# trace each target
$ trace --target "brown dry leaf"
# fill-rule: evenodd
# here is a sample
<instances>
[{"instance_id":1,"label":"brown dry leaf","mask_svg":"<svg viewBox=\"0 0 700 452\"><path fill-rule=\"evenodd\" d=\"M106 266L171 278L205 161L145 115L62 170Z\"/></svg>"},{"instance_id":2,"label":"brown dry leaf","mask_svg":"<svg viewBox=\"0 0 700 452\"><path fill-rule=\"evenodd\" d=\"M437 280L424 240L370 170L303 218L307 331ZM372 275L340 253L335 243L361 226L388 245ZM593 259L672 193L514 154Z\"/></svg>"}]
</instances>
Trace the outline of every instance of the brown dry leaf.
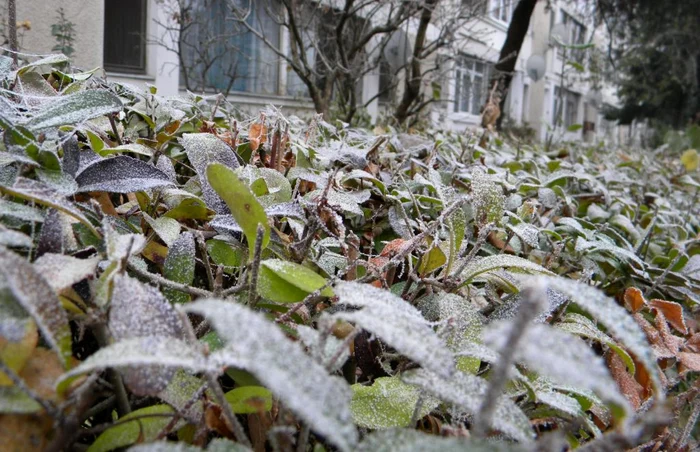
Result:
<instances>
[{"instance_id":1,"label":"brown dry leaf","mask_svg":"<svg viewBox=\"0 0 700 452\"><path fill-rule=\"evenodd\" d=\"M115 208L114 205L109 197L109 194L105 192L90 192L90 195L97 201L101 208L104 213L111 216L118 216L118 213Z\"/></svg>"},{"instance_id":2,"label":"brown dry leaf","mask_svg":"<svg viewBox=\"0 0 700 452\"><path fill-rule=\"evenodd\" d=\"M38 451L44 450L48 444L48 435L52 431L53 421L50 416L43 413L23 415L6 415L0 416L0 438L1 448L3 452L15 452Z\"/></svg>"},{"instance_id":3,"label":"brown dry leaf","mask_svg":"<svg viewBox=\"0 0 700 452\"><path fill-rule=\"evenodd\" d=\"M700 372L700 354L696 353L680 352L678 354L679 364L678 366L679 370L679 374L683 377L689 372Z\"/></svg>"},{"instance_id":4,"label":"brown dry leaf","mask_svg":"<svg viewBox=\"0 0 700 452\"><path fill-rule=\"evenodd\" d=\"M265 125L260 123L252 123L249 129L248 135L248 139L250 143L250 147L253 152L257 151L257 150L261 144L266 142L267 134L267 129Z\"/></svg>"},{"instance_id":5,"label":"brown dry leaf","mask_svg":"<svg viewBox=\"0 0 700 452\"><path fill-rule=\"evenodd\" d=\"M659 331L644 318L641 314L637 313L632 316L643 330L651 346L657 360L675 358L675 354L673 351L669 350Z\"/></svg>"},{"instance_id":6,"label":"brown dry leaf","mask_svg":"<svg viewBox=\"0 0 700 452\"><path fill-rule=\"evenodd\" d=\"M678 337L673 334L668 326L669 322L665 317L663 312L655 309L656 315L655 322L656 328L667 349L676 356L684 342L682 338Z\"/></svg>"},{"instance_id":7,"label":"brown dry leaf","mask_svg":"<svg viewBox=\"0 0 700 452\"><path fill-rule=\"evenodd\" d=\"M179 120L175 120L164 127L164 131L170 135L174 134L179 128L181 123Z\"/></svg>"},{"instance_id":8,"label":"brown dry leaf","mask_svg":"<svg viewBox=\"0 0 700 452\"><path fill-rule=\"evenodd\" d=\"M154 263L159 265L163 265L167 256L168 251L167 247L156 242L152 240L146 246L142 252L143 257Z\"/></svg>"},{"instance_id":9,"label":"brown dry leaf","mask_svg":"<svg viewBox=\"0 0 700 452\"><path fill-rule=\"evenodd\" d=\"M696 353L700 353L700 333L695 333L694 335L689 338L686 342L684 346L684 351L689 350Z\"/></svg>"},{"instance_id":10,"label":"brown dry leaf","mask_svg":"<svg viewBox=\"0 0 700 452\"><path fill-rule=\"evenodd\" d=\"M273 424L272 416L268 411L263 413L248 414L248 419L249 435L255 452L263 452L266 450L265 445L268 433Z\"/></svg>"},{"instance_id":11,"label":"brown dry leaf","mask_svg":"<svg viewBox=\"0 0 700 452\"><path fill-rule=\"evenodd\" d=\"M644 399L645 390L641 384L635 380L635 377L628 373L626 365L622 360L617 353L609 351L606 354L606 361L613 377L621 391L636 411L640 408ZM637 366L637 374L639 374L639 369L644 366Z\"/></svg>"},{"instance_id":12,"label":"brown dry leaf","mask_svg":"<svg viewBox=\"0 0 700 452\"><path fill-rule=\"evenodd\" d=\"M498 237L497 231L491 231L487 237L487 242L495 247L500 250L502 250L506 244L505 241ZM508 254L516 254L514 249L509 245L505 248L504 252Z\"/></svg>"},{"instance_id":13,"label":"brown dry leaf","mask_svg":"<svg viewBox=\"0 0 700 452\"><path fill-rule=\"evenodd\" d=\"M235 438L232 431L228 427L225 421L224 421L221 407L213 403L209 403L205 410L205 424L210 431L214 431L223 436L233 440Z\"/></svg>"},{"instance_id":14,"label":"brown dry leaf","mask_svg":"<svg viewBox=\"0 0 700 452\"><path fill-rule=\"evenodd\" d=\"M24 337L19 342L11 342L0 335L0 359L12 370L16 373L21 372L37 345L39 336L35 322L31 320L26 323ZM12 380L0 371L0 386L12 385Z\"/></svg>"},{"instance_id":15,"label":"brown dry leaf","mask_svg":"<svg viewBox=\"0 0 700 452\"><path fill-rule=\"evenodd\" d=\"M55 390L55 384L59 377L64 373L64 369L58 357L55 352L44 348L36 348L31 356L24 366L19 375L30 388L39 396L44 399L59 403L60 399Z\"/></svg>"},{"instance_id":16,"label":"brown dry leaf","mask_svg":"<svg viewBox=\"0 0 700 452\"><path fill-rule=\"evenodd\" d=\"M683 310L681 305L675 302L667 301L659 299L652 299L649 303L650 306L662 312L665 318L671 326L672 326L678 331L684 334L688 334L688 330L683 315Z\"/></svg>"},{"instance_id":17,"label":"brown dry leaf","mask_svg":"<svg viewBox=\"0 0 700 452\"><path fill-rule=\"evenodd\" d=\"M626 289L623 296L625 304L627 308L630 312L635 313L642 309L647 303L642 293L639 289L632 287Z\"/></svg>"}]
</instances>

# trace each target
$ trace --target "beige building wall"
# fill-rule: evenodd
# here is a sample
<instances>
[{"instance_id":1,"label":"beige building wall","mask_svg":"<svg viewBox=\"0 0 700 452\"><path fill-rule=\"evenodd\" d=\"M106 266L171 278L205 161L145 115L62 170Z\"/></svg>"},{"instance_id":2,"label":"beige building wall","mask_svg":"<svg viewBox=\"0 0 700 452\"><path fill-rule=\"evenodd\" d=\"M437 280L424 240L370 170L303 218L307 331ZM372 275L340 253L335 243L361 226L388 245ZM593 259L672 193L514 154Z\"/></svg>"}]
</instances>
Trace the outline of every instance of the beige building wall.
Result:
<instances>
[{"instance_id":1,"label":"beige building wall","mask_svg":"<svg viewBox=\"0 0 700 452\"><path fill-rule=\"evenodd\" d=\"M55 1L31 0L16 0L17 8L17 21L30 20L32 30L24 31L20 44L22 52L38 54L50 54L56 42L51 34L51 25L58 22L57 9L63 7L67 19L75 24L76 35L74 61L75 65L83 69L88 70L102 66L103 54L104 0L84 0L80 1L62 0ZM3 11L7 11L7 0L3 0Z\"/></svg>"}]
</instances>

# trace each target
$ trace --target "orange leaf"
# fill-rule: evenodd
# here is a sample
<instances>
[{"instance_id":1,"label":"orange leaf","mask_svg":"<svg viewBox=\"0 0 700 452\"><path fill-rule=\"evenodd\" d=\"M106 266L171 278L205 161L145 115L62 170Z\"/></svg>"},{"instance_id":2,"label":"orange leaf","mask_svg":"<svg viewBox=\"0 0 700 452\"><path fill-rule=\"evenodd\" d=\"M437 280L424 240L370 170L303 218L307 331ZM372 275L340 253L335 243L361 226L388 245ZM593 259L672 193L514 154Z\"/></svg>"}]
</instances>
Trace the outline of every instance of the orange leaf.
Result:
<instances>
[{"instance_id":1,"label":"orange leaf","mask_svg":"<svg viewBox=\"0 0 700 452\"><path fill-rule=\"evenodd\" d=\"M266 141L267 135L267 129L265 125L260 123L252 123L249 129L248 135L248 139L250 143L250 147L253 152L257 151L260 145Z\"/></svg>"},{"instance_id":2,"label":"orange leaf","mask_svg":"<svg viewBox=\"0 0 700 452\"><path fill-rule=\"evenodd\" d=\"M625 289L624 296L624 301L626 306L629 311L635 313L639 311L643 307L647 304L645 299L642 293L639 289L632 287Z\"/></svg>"},{"instance_id":3,"label":"orange leaf","mask_svg":"<svg viewBox=\"0 0 700 452\"><path fill-rule=\"evenodd\" d=\"M644 399L644 389L627 370L627 367L618 354L610 351L606 355L606 361L613 377L621 391L636 411L640 408Z\"/></svg>"},{"instance_id":4,"label":"orange leaf","mask_svg":"<svg viewBox=\"0 0 700 452\"><path fill-rule=\"evenodd\" d=\"M670 325L674 327L678 331L684 334L688 334L688 330L683 315L683 310L681 305L674 302L658 299L654 299L649 302L649 305L663 313L664 316Z\"/></svg>"},{"instance_id":5,"label":"orange leaf","mask_svg":"<svg viewBox=\"0 0 700 452\"><path fill-rule=\"evenodd\" d=\"M700 372L700 353L693 353L682 352L678 354L679 362L679 372L682 377L688 372Z\"/></svg>"}]
</instances>

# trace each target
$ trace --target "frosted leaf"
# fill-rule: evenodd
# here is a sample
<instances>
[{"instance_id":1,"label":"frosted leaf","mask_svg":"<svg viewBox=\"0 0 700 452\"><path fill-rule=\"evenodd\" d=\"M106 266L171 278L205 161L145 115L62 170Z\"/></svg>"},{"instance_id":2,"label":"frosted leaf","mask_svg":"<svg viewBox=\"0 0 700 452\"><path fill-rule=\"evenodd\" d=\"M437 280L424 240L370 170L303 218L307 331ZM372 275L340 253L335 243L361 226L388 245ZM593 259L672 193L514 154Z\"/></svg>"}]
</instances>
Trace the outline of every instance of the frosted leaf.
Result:
<instances>
[{"instance_id":1,"label":"frosted leaf","mask_svg":"<svg viewBox=\"0 0 700 452\"><path fill-rule=\"evenodd\" d=\"M115 157L97 161L84 169L76 178L79 188L78 192L102 191L113 193L130 193L147 190L153 188L173 185L167 175L150 164L128 156L121 155Z\"/></svg>"},{"instance_id":2,"label":"frosted leaf","mask_svg":"<svg viewBox=\"0 0 700 452\"><path fill-rule=\"evenodd\" d=\"M194 302L183 307L188 312L193 312L207 317L219 334L228 344L222 349L210 354L211 362L239 367L250 372L279 398L288 407L314 430L325 437L341 450L351 449L357 443L357 432L351 421L350 404L350 389L341 379L328 375L323 367L302 351L298 343L293 342L274 324L262 315L235 303L211 299Z\"/></svg>"},{"instance_id":3,"label":"frosted leaf","mask_svg":"<svg viewBox=\"0 0 700 452\"><path fill-rule=\"evenodd\" d=\"M41 255L47 252L67 253L77 249L78 245L75 236L70 219L66 214L54 209L50 209L45 218L39 237L37 245L37 255Z\"/></svg>"},{"instance_id":4,"label":"frosted leaf","mask_svg":"<svg viewBox=\"0 0 700 452\"><path fill-rule=\"evenodd\" d=\"M527 327L519 343L515 353L515 361L524 362L527 367L556 381L577 386L596 392L601 398L629 409L625 398L619 391L617 385L610 375L604 362L587 344L577 337L545 324L538 324ZM493 349L502 350L508 340L512 326L510 322L500 322L489 325L483 335L484 342ZM587 369L583 373L580 369Z\"/></svg>"},{"instance_id":5,"label":"frosted leaf","mask_svg":"<svg viewBox=\"0 0 700 452\"><path fill-rule=\"evenodd\" d=\"M99 235L94 227L90 222L75 205L53 189L40 182L20 177L16 181L12 187L4 186L0 188L0 192L6 193L26 200L33 201L37 204L55 208L77 219L86 226L97 236Z\"/></svg>"},{"instance_id":6,"label":"frosted leaf","mask_svg":"<svg viewBox=\"0 0 700 452\"><path fill-rule=\"evenodd\" d=\"M154 152L153 148L137 143L128 143L130 144L125 144L112 148L104 148L98 153L103 156L107 156L110 154L120 154L126 152L130 152L135 154L149 157L153 156Z\"/></svg>"},{"instance_id":7,"label":"frosted leaf","mask_svg":"<svg viewBox=\"0 0 700 452\"><path fill-rule=\"evenodd\" d=\"M169 248L177 239L180 234L180 223L175 219L167 217L161 217L154 219L144 212L142 215L146 221Z\"/></svg>"},{"instance_id":8,"label":"frosted leaf","mask_svg":"<svg viewBox=\"0 0 700 452\"><path fill-rule=\"evenodd\" d=\"M116 274L113 279L113 286L108 325L114 339L120 341L129 338L151 336L177 338L182 337L182 325L179 317L170 304L156 288L142 283L135 279L123 274ZM132 392L138 395L155 395L166 387L175 372L171 369L165 369L154 366L149 366L129 370L123 373L125 382Z\"/></svg>"},{"instance_id":9,"label":"frosted leaf","mask_svg":"<svg viewBox=\"0 0 700 452\"><path fill-rule=\"evenodd\" d=\"M338 352L343 343L343 341L331 335L323 339L323 349L321 349L322 341L320 332L313 328L303 325L297 325L296 330L300 340L309 349L309 353L320 363L326 365ZM350 349L346 346L340 353L333 364L333 367L329 369L331 373L340 370L350 355Z\"/></svg>"},{"instance_id":10,"label":"frosted leaf","mask_svg":"<svg viewBox=\"0 0 700 452\"><path fill-rule=\"evenodd\" d=\"M155 166L169 178L172 182L177 183L177 175L173 164L170 158L162 154L158 159Z\"/></svg>"},{"instance_id":11,"label":"frosted leaf","mask_svg":"<svg viewBox=\"0 0 700 452\"><path fill-rule=\"evenodd\" d=\"M554 208L557 205L558 201L556 193L550 188L538 188L538 202L542 204L545 208L550 209Z\"/></svg>"},{"instance_id":12,"label":"frosted leaf","mask_svg":"<svg viewBox=\"0 0 700 452\"><path fill-rule=\"evenodd\" d=\"M252 450L240 443L235 443L230 440L222 438L216 438L211 440L207 446L207 452L249 452Z\"/></svg>"},{"instance_id":13,"label":"frosted leaf","mask_svg":"<svg viewBox=\"0 0 700 452\"><path fill-rule=\"evenodd\" d=\"M443 294L439 296L438 304L440 321L448 322L451 328L449 338L447 342L453 352L459 351L466 344L480 341L480 334L483 323L483 317L473 305L472 305L464 298L454 294Z\"/></svg>"},{"instance_id":14,"label":"frosted leaf","mask_svg":"<svg viewBox=\"0 0 700 452\"><path fill-rule=\"evenodd\" d=\"M157 395L159 399L167 403L179 412L183 412L188 419L201 419L203 412L203 403L200 401L190 404L190 402L193 398L194 394L206 383L200 378L196 377L181 369L175 372L175 374L166 388ZM189 408L186 407L189 403Z\"/></svg>"},{"instance_id":15,"label":"frosted leaf","mask_svg":"<svg viewBox=\"0 0 700 452\"><path fill-rule=\"evenodd\" d=\"M356 196L350 193L340 192L330 188L327 195L327 201L330 206L340 208L343 212L356 215L363 216L364 214L359 204L365 201L369 198L361 194ZM324 190L316 190L306 195L304 199L313 202L320 200ZM369 195L370 191L357 192L359 193L365 193Z\"/></svg>"},{"instance_id":16,"label":"frosted leaf","mask_svg":"<svg viewBox=\"0 0 700 452\"><path fill-rule=\"evenodd\" d=\"M65 365L72 354L71 345L71 334L67 317L54 290L26 259L0 247L0 293L7 292L35 321L47 343L57 352L61 361Z\"/></svg>"},{"instance_id":17,"label":"frosted leaf","mask_svg":"<svg viewBox=\"0 0 700 452\"><path fill-rule=\"evenodd\" d=\"M162 440L153 442L138 444L129 448L128 452L199 452L203 450L199 447L188 444L184 442L180 442L164 441Z\"/></svg>"},{"instance_id":18,"label":"frosted leaf","mask_svg":"<svg viewBox=\"0 0 700 452\"><path fill-rule=\"evenodd\" d=\"M63 375L58 381L59 388L72 377L94 371L115 368L119 369L126 368L147 368L152 365L173 370L179 368L197 372L217 371L204 358L199 351L183 340L170 337L146 336L126 339L101 348L86 359L79 365Z\"/></svg>"},{"instance_id":19,"label":"frosted leaf","mask_svg":"<svg viewBox=\"0 0 700 452\"><path fill-rule=\"evenodd\" d=\"M74 176L78 175L84 170L88 167L95 163L99 161L106 160L100 156L90 149L84 149L79 152L79 164L76 172Z\"/></svg>"},{"instance_id":20,"label":"frosted leaf","mask_svg":"<svg viewBox=\"0 0 700 452\"><path fill-rule=\"evenodd\" d=\"M534 226L530 224L524 223L518 223L514 225L507 225L507 228L511 230L521 239L529 246L535 248L539 248L539 230Z\"/></svg>"},{"instance_id":21,"label":"frosted leaf","mask_svg":"<svg viewBox=\"0 0 700 452\"><path fill-rule=\"evenodd\" d=\"M110 261L120 261L124 259L128 256L139 254L143 250L146 245L146 238L141 234L119 234L115 229L112 223L106 217L103 224L107 256Z\"/></svg>"},{"instance_id":22,"label":"frosted leaf","mask_svg":"<svg viewBox=\"0 0 700 452\"><path fill-rule=\"evenodd\" d=\"M509 211L513 212L517 211L523 203L523 197L518 194L512 194L505 200L505 209Z\"/></svg>"},{"instance_id":23,"label":"frosted leaf","mask_svg":"<svg viewBox=\"0 0 700 452\"><path fill-rule=\"evenodd\" d=\"M238 177L249 185L261 204L266 208L276 204L290 201L292 196L292 188L290 182L279 172L270 168L259 168L250 165L237 169L235 172Z\"/></svg>"},{"instance_id":24,"label":"frosted leaf","mask_svg":"<svg viewBox=\"0 0 700 452\"><path fill-rule=\"evenodd\" d=\"M33 245L32 238L23 233L6 228L0 224L0 246L15 248L31 248Z\"/></svg>"},{"instance_id":25,"label":"frosted leaf","mask_svg":"<svg viewBox=\"0 0 700 452\"><path fill-rule=\"evenodd\" d=\"M583 227L576 219L567 217L561 217L556 221L557 226L569 229L580 235L585 237L588 235L586 230Z\"/></svg>"},{"instance_id":26,"label":"frosted leaf","mask_svg":"<svg viewBox=\"0 0 700 452\"><path fill-rule=\"evenodd\" d=\"M454 405L470 414L474 415L478 413L488 388L488 382L484 379L467 374L458 372L450 379L445 379L422 369L405 373L402 377L403 382L421 387L425 391L446 402ZM491 428L499 431L518 441L526 441L532 439L534 435L528 417L509 399L502 396L499 400L493 417L490 422Z\"/></svg>"},{"instance_id":27,"label":"frosted leaf","mask_svg":"<svg viewBox=\"0 0 700 452\"><path fill-rule=\"evenodd\" d=\"M570 297L572 301L587 311L600 323L606 327L609 333L626 346L645 367L649 373L656 391L656 398L661 401L665 398L654 353L648 343L644 333L636 322L623 307L619 306L614 300L608 297L601 291L592 287L566 278L538 276L532 278L533 284L544 284Z\"/></svg>"},{"instance_id":28,"label":"frosted leaf","mask_svg":"<svg viewBox=\"0 0 700 452\"><path fill-rule=\"evenodd\" d=\"M202 195L207 206L219 214L228 214L229 210L225 202L221 199L208 182L207 177L207 167L212 163L220 163L232 169L238 168L239 164L237 159L233 152L228 145L214 135L206 133L196 133L192 134L184 134L179 140L180 144L184 147L190 162L199 176L202 189Z\"/></svg>"},{"instance_id":29,"label":"frosted leaf","mask_svg":"<svg viewBox=\"0 0 700 452\"><path fill-rule=\"evenodd\" d=\"M72 196L78 189L78 185L73 177L59 170L55 170L37 169L35 172L38 180L55 190L58 193L65 196Z\"/></svg>"},{"instance_id":30,"label":"frosted leaf","mask_svg":"<svg viewBox=\"0 0 700 452\"><path fill-rule=\"evenodd\" d=\"M57 293L86 278L90 278L94 276L97 265L100 260L99 256L86 259L80 259L67 255L47 253L38 258L33 264L35 269L49 284Z\"/></svg>"},{"instance_id":31,"label":"frosted leaf","mask_svg":"<svg viewBox=\"0 0 700 452\"><path fill-rule=\"evenodd\" d=\"M522 302L522 297L519 293L514 295L495 309L493 313L489 317L489 321L504 320L511 319L515 317ZM546 291L547 301L547 308L535 318L535 322L544 323L550 315L554 312L568 300L567 296L548 287Z\"/></svg>"},{"instance_id":32,"label":"frosted leaf","mask_svg":"<svg viewBox=\"0 0 700 452\"><path fill-rule=\"evenodd\" d=\"M595 222L597 221L602 222L610 217L610 213L605 210L593 202L592 204L588 205L587 216L591 221Z\"/></svg>"},{"instance_id":33,"label":"frosted leaf","mask_svg":"<svg viewBox=\"0 0 700 452\"><path fill-rule=\"evenodd\" d=\"M12 202L2 199L0 199L0 217L5 216L31 222L44 222L44 213L40 210L29 205Z\"/></svg>"},{"instance_id":34,"label":"frosted leaf","mask_svg":"<svg viewBox=\"0 0 700 452\"><path fill-rule=\"evenodd\" d=\"M334 289L340 304L361 307L359 311L343 311L334 313L333 317L351 322L372 333L404 355L422 366L440 375L449 376L455 371L454 360L446 345L437 335L418 310L401 298L389 292L370 285L351 282L339 282Z\"/></svg>"},{"instance_id":35,"label":"frosted leaf","mask_svg":"<svg viewBox=\"0 0 700 452\"><path fill-rule=\"evenodd\" d=\"M541 266L529 260L511 255L503 254L501 255L494 255L476 259L469 264L464 270L461 275L464 283L469 283L476 277L484 273L505 268L515 269L529 273L540 273L552 275L553 273Z\"/></svg>"},{"instance_id":36,"label":"frosted leaf","mask_svg":"<svg viewBox=\"0 0 700 452\"><path fill-rule=\"evenodd\" d=\"M601 241L589 241L583 238L577 237L575 248L577 252L587 251L593 252L607 251L617 258L624 261L630 260L636 263L640 268L644 268L644 262L633 252L617 246Z\"/></svg>"},{"instance_id":37,"label":"frosted leaf","mask_svg":"<svg viewBox=\"0 0 700 452\"><path fill-rule=\"evenodd\" d=\"M306 217L304 212L300 205L296 202L284 202L286 203L275 204L265 208L265 212L267 216L284 217L288 217L300 219L305 219Z\"/></svg>"},{"instance_id":38,"label":"frosted leaf","mask_svg":"<svg viewBox=\"0 0 700 452\"><path fill-rule=\"evenodd\" d=\"M163 276L172 281L189 285L193 284L195 273L195 253L196 253L194 236L189 232L183 232L169 247L167 256L164 263ZM173 289L163 288L163 293L171 302L180 303L184 303L190 301L190 295Z\"/></svg>"},{"instance_id":39,"label":"frosted leaf","mask_svg":"<svg viewBox=\"0 0 700 452\"><path fill-rule=\"evenodd\" d=\"M352 385L353 395L351 405L354 423L360 427L372 429L383 429L393 427L408 427L417 404L421 391L414 386L408 385L396 377L382 377L374 380L371 386L356 384ZM422 403L419 418L426 416L439 405L439 401L431 397L425 397Z\"/></svg>"},{"instance_id":40,"label":"frosted leaf","mask_svg":"<svg viewBox=\"0 0 700 452\"><path fill-rule=\"evenodd\" d=\"M407 226L406 220L400 212L398 206L391 206L388 212L388 216L389 222L393 230L402 238L406 240L412 238L412 232L409 226L411 221L409 218L409 222Z\"/></svg>"},{"instance_id":41,"label":"frosted leaf","mask_svg":"<svg viewBox=\"0 0 700 452\"><path fill-rule=\"evenodd\" d=\"M476 214L476 219L479 225L484 225L488 223L500 223L504 213L505 199L502 188L494 182L492 178L488 175L479 170L474 170L471 183L472 189L472 204Z\"/></svg>"},{"instance_id":42,"label":"frosted leaf","mask_svg":"<svg viewBox=\"0 0 700 452\"><path fill-rule=\"evenodd\" d=\"M358 452L477 452L524 452L529 450L510 443L478 441L459 437L444 437L426 433L413 429L389 429L375 431L366 436L359 445Z\"/></svg>"},{"instance_id":43,"label":"frosted leaf","mask_svg":"<svg viewBox=\"0 0 700 452\"><path fill-rule=\"evenodd\" d=\"M571 416L578 417L585 416L580 404L575 398L565 395L555 391L547 390L539 390L535 392L535 394L538 401L556 409Z\"/></svg>"},{"instance_id":44,"label":"frosted leaf","mask_svg":"<svg viewBox=\"0 0 700 452\"><path fill-rule=\"evenodd\" d=\"M121 101L117 96L106 90L84 90L74 94L57 97L30 120L26 125L29 129L38 130L47 128L80 123L93 118L121 110L123 106Z\"/></svg>"},{"instance_id":45,"label":"frosted leaf","mask_svg":"<svg viewBox=\"0 0 700 452\"><path fill-rule=\"evenodd\" d=\"M241 234L243 232L242 229L235 220L232 215L228 214L222 215L217 215L209 222L210 226L220 233L226 233L230 234L234 236Z\"/></svg>"}]
</instances>

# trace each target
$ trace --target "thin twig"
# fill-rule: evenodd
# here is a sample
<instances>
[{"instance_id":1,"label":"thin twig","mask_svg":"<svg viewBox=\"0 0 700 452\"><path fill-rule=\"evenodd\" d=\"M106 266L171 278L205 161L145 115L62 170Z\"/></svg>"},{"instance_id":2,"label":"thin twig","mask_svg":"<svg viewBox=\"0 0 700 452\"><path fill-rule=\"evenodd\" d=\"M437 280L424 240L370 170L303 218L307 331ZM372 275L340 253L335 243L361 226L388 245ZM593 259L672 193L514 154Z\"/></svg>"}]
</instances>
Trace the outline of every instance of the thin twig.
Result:
<instances>
[{"instance_id":1,"label":"thin twig","mask_svg":"<svg viewBox=\"0 0 700 452\"><path fill-rule=\"evenodd\" d=\"M409 425L410 428L415 428L415 427L417 423L420 418L420 413L422 410L424 400L422 392L421 392L418 397Z\"/></svg>"},{"instance_id":2,"label":"thin twig","mask_svg":"<svg viewBox=\"0 0 700 452\"><path fill-rule=\"evenodd\" d=\"M306 450L310 433L310 429L308 425L304 422L301 430L299 434L297 447L296 452L305 452Z\"/></svg>"},{"instance_id":3,"label":"thin twig","mask_svg":"<svg viewBox=\"0 0 700 452\"><path fill-rule=\"evenodd\" d=\"M109 119L110 124L114 135L117 142L120 146L123 144L117 128L116 123L112 114L108 114L107 116Z\"/></svg>"},{"instance_id":4,"label":"thin twig","mask_svg":"<svg viewBox=\"0 0 700 452\"><path fill-rule=\"evenodd\" d=\"M476 417L472 433L477 437L483 437L488 431L502 393L508 379L509 369L513 363L518 344L526 332L529 326L540 310L540 306L546 303L546 289L542 284L525 288L521 293L524 298L517 315L512 324L509 335L504 345L499 351L499 360L494 366L488 388Z\"/></svg>"},{"instance_id":5,"label":"thin twig","mask_svg":"<svg viewBox=\"0 0 700 452\"><path fill-rule=\"evenodd\" d=\"M254 246L254 257L250 271L248 306L253 310L258 301L257 287L259 270L261 261L262 245L264 234L264 229L262 225L258 224L255 243Z\"/></svg>"},{"instance_id":6,"label":"thin twig","mask_svg":"<svg viewBox=\"0 0 700 452\"><path fill-rule=\"evenodd\" d=\"M695 403L693 404L693 408L691 413L684 427L684 428L673 447L672 450L682 450L685 446L692 433L693 430L697 424L698 419L700 416L700 397L696 397Z\"/></svg>"},{"instance_id":7,"label":"thin twig","mask_svg":"<svg viewBox=\"0 0 700 452\"><path fill-rule=\"evenodd\" d=\"M130 262L128 264L128 268L140 277L147 279L155 283L168 288L189 294L198 297L209 297L213 296L213 293L209 291L184 284L171 281L159 275L142 270Z\"/></svg>"},{"instance_id":8,"label":"thin twig","mask_svg":"<svg viewBox=\"0 0 700 452\"><path fill-rule=\"evenodd\" d=\"M196 235L196 239L200 252L202 261L204 265L210 290L214 290L215 284L214 276L210 265L208 253L205 241L203 236L199 230Z\"/></svg>"},{"instance_id":9,"label":"thin twig","mask_svg":"<svg viewBox=\"0 0 700 452\"><path fill-rule=\"evenodd\" d=\"M121 374L116 369L110 369L108 372L109 380L113 387L114 394L117 399L118 414L122 417L130 413L131 412L131 408ZM98 344L103 348L109 346L109 336L105 322L99 322L94 325L93 331Z\"/></svg>"},{"instance_id":10,"label":"thin twig","mask_svg":"<svg viewBox=\"0 0 700 452\"><path fill-rule=\"evenodd\" d=\"M13 68L17 68L18 64L18 45L17 30L16 7L16 0L8 0L8 28L10 49L12 54Z\"/></svg>"}]
</instances>

